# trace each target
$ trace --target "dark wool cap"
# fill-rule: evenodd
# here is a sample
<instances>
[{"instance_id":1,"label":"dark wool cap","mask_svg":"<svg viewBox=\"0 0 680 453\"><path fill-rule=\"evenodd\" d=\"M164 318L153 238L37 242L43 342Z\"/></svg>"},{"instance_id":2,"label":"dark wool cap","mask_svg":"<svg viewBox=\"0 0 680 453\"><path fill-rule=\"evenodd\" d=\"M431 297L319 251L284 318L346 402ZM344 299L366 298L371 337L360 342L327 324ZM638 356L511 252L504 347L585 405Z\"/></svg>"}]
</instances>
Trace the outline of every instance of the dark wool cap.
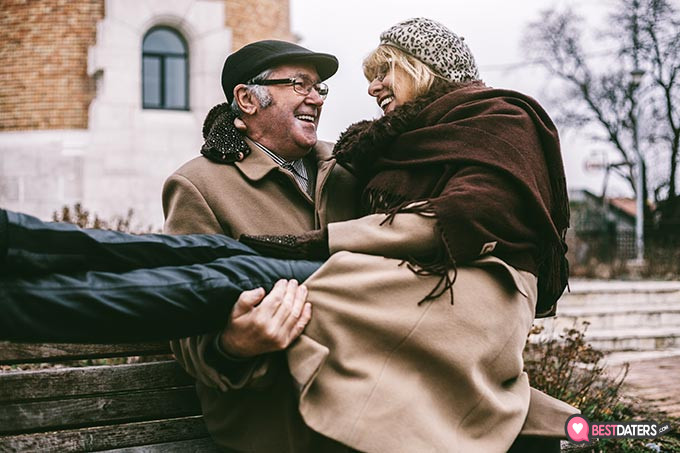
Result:
<instances>
[{"instance_id":1,"label":"dark wool cap","mask_svg":"<svg viewBox=\"0 0 680 453\"><path fill-rule=\"evenodd\" d=\"M322 81L332 76L338 70L338 61L335 56L323 53L317 53L293 43L274 40L265 40L249 44L227 57L223 67L222 76L222 85L227 101L231 103L233 99L233 90L236 85L244 83L261 72L282 64L303 62L313 64L316 68L319 76Z\"/></svg>"}]
</instances>

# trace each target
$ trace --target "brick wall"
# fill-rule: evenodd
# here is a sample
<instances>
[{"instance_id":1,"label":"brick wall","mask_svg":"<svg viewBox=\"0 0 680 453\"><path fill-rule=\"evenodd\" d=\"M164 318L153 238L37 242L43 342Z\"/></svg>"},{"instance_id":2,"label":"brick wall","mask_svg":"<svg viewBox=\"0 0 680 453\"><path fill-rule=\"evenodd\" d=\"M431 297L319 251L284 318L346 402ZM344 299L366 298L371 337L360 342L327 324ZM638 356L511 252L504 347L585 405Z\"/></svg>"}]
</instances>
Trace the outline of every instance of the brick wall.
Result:
<instances>
[{"instance_id":1,"label":"brick wall","mask_svg":"<svg viewBox=\"0 0 680 453\"><path fill-rule=\"evenodd\" d=\"M232 28L233 50L237 50L249 42L265 39L295 40L290 28L290 9L289 0L226 0L226 8L227 26Z\"/></svg>"},{"instance_id":2,"label":"brick wall","mask_svg":"<svg viewBox=\"0 0 680 453\"><path fill-rule=\"evenodd\" d=\"M69 129L88 128L88 107L94 95L94 81L86 75L87 63L87 48L95 42L96 24L104 14L104 0L0 0L0 94L0 130L6 131L48 129Z\"/></svg>"},{"instance_id":3,"label":"brick wall","mask_svg":"<svg viewBox=\"0 0 680 453\"><path fill-rule=\"evenodd\" d=\"M96 23L104 17L104 0L0 0L0 102L0 131L63 129L86 129L88 125L88 107L95 94L95 81L86 74L88 47L96 43ZM269 38L291 40L295 39L290 30L290 0L225 0L226 24L233 31L233 51L252 41Z\"/></svg>"}]
</instances>

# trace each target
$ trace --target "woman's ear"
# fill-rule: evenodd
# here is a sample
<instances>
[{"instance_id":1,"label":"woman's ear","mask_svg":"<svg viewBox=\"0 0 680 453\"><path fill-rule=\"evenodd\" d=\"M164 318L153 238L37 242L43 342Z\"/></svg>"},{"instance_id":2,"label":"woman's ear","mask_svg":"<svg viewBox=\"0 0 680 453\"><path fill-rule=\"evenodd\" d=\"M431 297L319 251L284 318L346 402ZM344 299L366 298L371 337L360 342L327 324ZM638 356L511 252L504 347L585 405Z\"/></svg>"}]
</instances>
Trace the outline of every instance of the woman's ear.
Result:
<instances>
[{"instance_id":1,"label":"woman's ear","mask_svg":"<svg viewBox=\"0 0 680 453\"><path fill-rule=\"evenodd\" d=\"M237 102L242 112L247 115L253 115L258 110L259 104L255 101L254 97L246 85L242 84L238 84L234 89L234 98Z\"/></svg>"}]
</instances>

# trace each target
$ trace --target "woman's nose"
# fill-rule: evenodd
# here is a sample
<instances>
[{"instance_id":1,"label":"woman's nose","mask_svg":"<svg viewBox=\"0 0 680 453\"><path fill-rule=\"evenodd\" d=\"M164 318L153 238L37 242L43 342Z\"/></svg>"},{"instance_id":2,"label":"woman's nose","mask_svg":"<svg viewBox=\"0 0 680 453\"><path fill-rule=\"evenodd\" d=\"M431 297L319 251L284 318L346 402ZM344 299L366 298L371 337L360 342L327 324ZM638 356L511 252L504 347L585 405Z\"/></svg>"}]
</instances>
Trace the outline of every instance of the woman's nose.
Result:
<instances>
[{"instance_id":1,"label":"woman's nose","mask_svg":"<svg viewBox=\"0 0 680 453\"><path fill-rule=\"evenodd\" d=\"M378 97L378 96L380 92L383 88L382 80L379 79L381 78L376 77L369 85L368 90L368 94L373 97Z\"/></svg>"}]
</instances>

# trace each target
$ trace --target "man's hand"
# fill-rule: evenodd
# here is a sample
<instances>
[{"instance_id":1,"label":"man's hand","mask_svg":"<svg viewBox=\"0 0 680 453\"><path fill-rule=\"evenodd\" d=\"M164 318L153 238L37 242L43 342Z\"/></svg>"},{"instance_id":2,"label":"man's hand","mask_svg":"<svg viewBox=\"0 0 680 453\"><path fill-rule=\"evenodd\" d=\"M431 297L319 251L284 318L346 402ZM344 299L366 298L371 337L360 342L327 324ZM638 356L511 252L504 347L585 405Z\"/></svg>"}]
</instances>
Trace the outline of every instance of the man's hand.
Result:
<instances>
[{"instance_id":1,"label":"man's hand","mask_svg":"<svg viewBox=\"0 0 680 453\"><path fill-rule=\"evenodd\" d=\"M250 357L266 353L285 349L292 341L300 335L311 318L311 304L306 302L307 290L306 286L299 286L296 280L279 280L269 294L265 296L265 291L261 288L243 292L237 301L232 311L226 327L221 334L220 345L224 351L235 357Z\"/></svg>"}]
</instances>

